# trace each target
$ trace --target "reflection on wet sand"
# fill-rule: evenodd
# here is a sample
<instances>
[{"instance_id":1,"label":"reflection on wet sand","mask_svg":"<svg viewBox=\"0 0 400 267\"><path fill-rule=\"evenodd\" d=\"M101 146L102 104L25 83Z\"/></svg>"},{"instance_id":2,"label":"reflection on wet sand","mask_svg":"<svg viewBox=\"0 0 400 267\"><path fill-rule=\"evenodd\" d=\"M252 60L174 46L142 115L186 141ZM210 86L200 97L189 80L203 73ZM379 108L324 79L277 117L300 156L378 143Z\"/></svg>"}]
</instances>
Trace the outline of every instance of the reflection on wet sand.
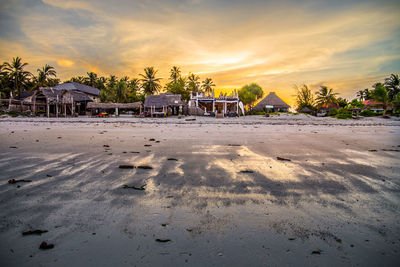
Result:
<instances>
[{"instance_id":1,"label":"reflection on wet sand","mask_svg":"<svg viewBox=\"0 0 400 267\"><path fill-rule=\"evenodd\" d=\"M286 148L294 144L283 141L282 148L270 143L260 143L264 138L261 134L255 142L240 143L234 138L229 146L224 139L199 142L188 140L166 140L152 145L150 153L143 146L145 140L140 136L137 141L128 130L126 136L106 139L111 155L104 154L103 139L93 141L86 151L68 151L68 144L54 151L26 150L21 149L14 153L3 150L0 154L1 181L15 178L33 180L18 188L5 182L0 185L0 238L5 239L23 256L25 250L34 255L25 265L38 265L51 254L36 254L31 243L20 242L19 231L34 227L42 227L50 231L45 236L64 252L57 259L74 258L77 246L86 253L87 264L104 261L106 257L101 255L98 260L90 255L113 253L142 265L154 265L165 263L179 265L178 259L192 259L200 265L209 265L219 260L226 265L253 265L268 264L274 255L273 265L372 265L383 260L388 265L395 265L400 246L400 242L396 239L400 232L397 221L400 188L398 160L391 152L377 153L373 157L357 148L333 145L328 152L325 147L306 146L295 151ZM154 169L119 169L119 164L148 165ZM8 249L0 244L0 255L12 262ZM317 249L324 251L319 258L310 258L311 252ZM173 241L164 244L156 243L156 239ZM292 161L279 161L276 156L287 158ZM140 153L123 153L123 151L136 151ZM144 185L144 190L134 190Z\"/></svg>"}]
</instances>

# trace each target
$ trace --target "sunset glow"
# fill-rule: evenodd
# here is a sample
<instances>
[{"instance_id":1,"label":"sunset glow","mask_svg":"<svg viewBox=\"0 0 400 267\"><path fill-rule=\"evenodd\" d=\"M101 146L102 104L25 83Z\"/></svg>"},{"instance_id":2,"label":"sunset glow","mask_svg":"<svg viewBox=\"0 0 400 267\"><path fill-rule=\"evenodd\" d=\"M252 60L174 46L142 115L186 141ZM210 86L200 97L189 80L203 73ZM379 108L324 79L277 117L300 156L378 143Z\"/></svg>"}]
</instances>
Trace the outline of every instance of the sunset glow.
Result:
<instances>
[{"instance_id":1,"label":"sunset glow","mask_svg":"<svg viewBox=\"0 0 400 267\"><path fill-rule=\"evenodd\" d=\"M247 83L258 82L266 92L275 91L292 105L293 85L306 83L315 88L323 84L332 87L344 97L352 99L356 91L367 87L400 70L400 8L396 1L340 1L279 1L267 3L263 1L209 1L203 0L181 1L130 1L126 0L112 1L95 1L27 0L23 1L2 1L0 5L1 28L0 33L0 61L9 61L18 55L29 64L28 69L33 72L45 64L53 65L62 80L91 71L106 76L110 75L138 77L145 66L155 66L163 84L167 81L170 68L174 65L180 66L183 74L196 73L203 79L211 77L219 89L237 89Z\"/></svg>"}]
</instances>

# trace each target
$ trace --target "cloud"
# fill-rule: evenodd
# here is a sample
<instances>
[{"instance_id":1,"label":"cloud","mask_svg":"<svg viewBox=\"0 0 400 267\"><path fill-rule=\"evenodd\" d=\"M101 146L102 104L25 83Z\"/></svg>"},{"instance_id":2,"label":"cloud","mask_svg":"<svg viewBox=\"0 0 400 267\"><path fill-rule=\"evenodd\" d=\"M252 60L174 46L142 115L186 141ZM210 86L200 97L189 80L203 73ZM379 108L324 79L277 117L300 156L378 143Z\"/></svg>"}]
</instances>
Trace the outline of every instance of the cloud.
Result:
<instances>
[{"instance_id":1,"label":"cloud","mask_svg":"<svg viewBox=\"0 0 400 267\"><path fill-rule=\"evenodd\" d=\"M350 97L350 90L355 91L373 79L399 71L400 37L399 7L392 0L378 4L373 1L281 1L277 2L253 1L159 1L155 0L143 1L71 1L50 0L1 3L1 14L7 14L7 20L1 20L5 25L0 31L0 57L5 60L18 55L36 67L49 63L59 66L56 71L63 80L73 75L84 75L89 71L95 71L99 74L136 77L147 66L153 66L159 69L159 75L164 78L168 77L169 69L174 65L180 66L183 73L197 72L202 78L212 77L219 88L238 88L249 82L257 82L267 91L275 91L292 103L293 84L307 83L312 84L328 83L341 93Z\"/></svg>"},{"instance_id":2,"label":"cloud","mask_svg":"<svg viewBox=\"0 0 400 267\"><path fill-rule=\"evenodd\" d=\"M66 59L59 59L58 58L57 63L60 67L72 68L70 67L74 66L74 61Z\"/></svg>"}]
</instances>

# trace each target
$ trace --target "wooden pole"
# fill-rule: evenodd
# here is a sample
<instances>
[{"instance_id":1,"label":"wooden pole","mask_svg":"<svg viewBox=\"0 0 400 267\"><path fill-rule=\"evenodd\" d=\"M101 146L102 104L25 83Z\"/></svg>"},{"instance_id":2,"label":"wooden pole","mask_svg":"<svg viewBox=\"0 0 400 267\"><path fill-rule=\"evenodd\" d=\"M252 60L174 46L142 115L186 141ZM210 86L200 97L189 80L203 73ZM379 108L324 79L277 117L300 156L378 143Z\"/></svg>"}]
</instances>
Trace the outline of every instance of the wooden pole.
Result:
<instances>
[{"instance_id":1,"label":"wooden pole","mask_svg":"<svg viewBox=\"0 0 400 267\"><path fill-rule=\"evenodd\" d=\"M49 119L49 106L48 99L46 99L47 109L47 116Z\"/></svg>"},{"instance_id":2,"label":"wooden pole","mask_svg":"<svg viewBox=\"0 0 400 267\"><path fill-rule=\"evenodd\" d=\"M33 113L35 117L36 115L36 98L34 95L33 102Z\"/></svg>"}]
</instances>

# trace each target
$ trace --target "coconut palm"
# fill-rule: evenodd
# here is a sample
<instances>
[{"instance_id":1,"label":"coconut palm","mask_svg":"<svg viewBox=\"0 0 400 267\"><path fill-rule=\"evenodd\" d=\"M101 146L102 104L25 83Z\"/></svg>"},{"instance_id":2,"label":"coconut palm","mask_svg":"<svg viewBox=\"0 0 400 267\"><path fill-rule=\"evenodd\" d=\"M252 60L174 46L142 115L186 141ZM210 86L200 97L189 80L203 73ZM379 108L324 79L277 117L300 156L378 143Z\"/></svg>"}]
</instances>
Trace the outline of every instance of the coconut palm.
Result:
<instances>
[{"instance_id":1,"label":"coconut palm","mask_svg":"<svg viewBox=\"0 0 400 267\"><path fill-rule=\"evenodd\" d=\"M127 82L128 94L127 92L128 101L131 102L139 101L139 99L138 94L141 88L140 80L136 78L134 78Z\"/></svg>"},{"instance_id":2,"label":"coconut palm","mask_svg":"<svg viewBox=\"0 0 400 267\"><path fill-rule=\"evenodd\" d=\"M85 84L89 86L94 87L96 85L97 81L98 78L96 73L92 72L88 72L87 75L88 75L85 80L86 80Z\"/></svg>"},{"instance_id":3,"label":"coconut palm","mask_svg":"<svg viewBox=\"0 0 400 267\"><path fill-rule=\"evenodd\" d=\"M321 86L320 90L316 93L316 101L319 106L322 106L323 104L336 103L336 97L337 93L333 93L333 89L329 88L326 86Z\"/></svg>"},{"instance_id":4,"label":"coconut palm","mask_svg":"<svg viewBox=\"0 0 400 267\"><path fill-rule=\"evenodd\" d=\"M205 93L210 94L212 91L213 89L211 88L215 86L215 85L212 80L211 78L206 78L202 83L202 88Z\"/></svg>"},{"instance_id":5,"label":"coconut palm","mask_svg":"<svg viewBox=\"0 0 400 267\"><path fill-rule=\"evenodd\" d=\"M395 74L391 74L391 76L390 77L385 79L384 85L386 88L388 92L389 101L392 101L397 94L400 93L400 83L399 76Z\"/></svg>"},{"instance_id":6,"label":"coconut palm","mask_svg":"<svg viewBox=\"0 0 400 267\"><path fill-rule=\"evenodd\" d=\"M9 91L8 80L7 72L4 70L5 64L0 64L0 98L5 98Z\"/></svg>"},{"instance_id":7,"label":"coconut palm","mask_svg":"<svg viewBox=\"0 0 400 267\"><path fill-rule=\"evenodd\" d=\"M128 95L128 90L126 82L122 79L118 82L117 83L115 89L115 101L119 103L121 103L126 102Z\"/></svg>"},{"instance_id":8,"label":"coconut palm","mask_svg":"<svg viewBox=\"0 0 400 267\"><path fill-rule=\"evenodd\" d=\"M175 66L174 65L170 71L170 79L173 83L177 83L179 78L181 77L181 72L179 67Z\"/></svg>"},{"instance_id":9,"label":"coconut palm","mask_svg":"<svg viewBox=\"0 0 400 267\"><path fill-rule=\"evenodd\" d=\"M199 76L192 73L189 73L188 80L187 79L187 84L188 90L192 92L196 92L199 91L200 85L200 80L199 82L200 77Z\"/></svg>"},{"instance_id":10,"label":"coconut palm","mask_svg":"<svg viewBox=\"0 0 400 267\"><path fill-rule=\"evenodd\" d=\"M24 70L24 68L29 64L27 63L22 63L22 59L20 57L16 57L15 59L14 57L11 63L7 62L4 63L4 70L7 74L9 80L10 79L13 83L13 87L10 91L10 95L9 108L10 108L14 93L18 92L18 94L22 91L22 87L29 81L29 77L32 76L30 72Z\"/></svg>"},{"instance_id":11,"label":"coconut palm","mask_svg":"<svg viewBox=\"0 0 400 267\"><path fill-rule=\"evenodd\" d=\"M156 71L154 68L155 67L146 67L144 70L145 74L141 74L139 75L143 77L143 79L141 79L142 83L142 86L144 90L145 95L150 95L154 93L160 88L161 88L160 82L161 78L156 78L157 69Z\"/></svg>"},{"instance_id":12,"label":"coconut palm","mask_svg":"<svg viewBox=\"0 0 400 267\"><path fill-rule=\"evenodd\" d=\"M369 90L367 89L362 90L358 91L356 96L358 97L360 101L366 100L365 99L365 90Z\"/></svg>"},{"instance_id":13,"label":"coconut palm","mask_svg":"<svg viewBox=\"0 0 400 267\"><path fill-rule=\"evenodd\" d=\"M56 77L56 73L55 68L47 64L41 69L37 69L38 75L36 79L38 88L39 87L46 86L49 78L51 76Z\"/></svg>"}]
</instances>

